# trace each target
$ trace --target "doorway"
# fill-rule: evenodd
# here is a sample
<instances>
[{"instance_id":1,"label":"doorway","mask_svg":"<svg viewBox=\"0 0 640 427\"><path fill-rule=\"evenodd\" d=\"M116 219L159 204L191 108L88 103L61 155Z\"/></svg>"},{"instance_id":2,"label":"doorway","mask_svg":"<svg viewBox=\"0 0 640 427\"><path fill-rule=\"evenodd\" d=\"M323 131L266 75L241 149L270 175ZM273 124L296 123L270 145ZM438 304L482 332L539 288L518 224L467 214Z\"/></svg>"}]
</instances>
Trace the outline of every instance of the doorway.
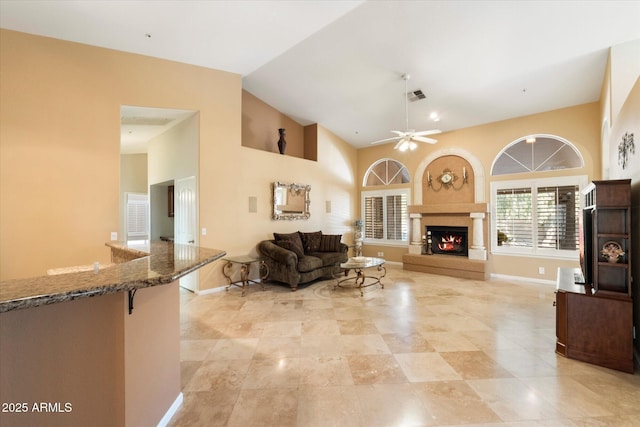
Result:
<instances>
[{"instance_id":1,"label":"doorway","mask_svg":"<svg viewBox=\"0 0 640 427\"><path fill-rule=\"evenodd\" d=\"M147 193L149 197L149 240L169 240L194 245L198 243L198 203L197 182L199 157L199 114L195 111L131 106L121 106L121 162L120 179L121 203L120 207L121 217L120 234L125 237L124 214L125 204L123 198L125 192ZM195 274L180 280L180 285L194 292L198 290L198 276ZM171 193L177 195L178 191L183 191L180 201L174 195L175 205L175 217L170 210ZM180 186L181 190L172 187Z\"/></svg>"}]
</instances>

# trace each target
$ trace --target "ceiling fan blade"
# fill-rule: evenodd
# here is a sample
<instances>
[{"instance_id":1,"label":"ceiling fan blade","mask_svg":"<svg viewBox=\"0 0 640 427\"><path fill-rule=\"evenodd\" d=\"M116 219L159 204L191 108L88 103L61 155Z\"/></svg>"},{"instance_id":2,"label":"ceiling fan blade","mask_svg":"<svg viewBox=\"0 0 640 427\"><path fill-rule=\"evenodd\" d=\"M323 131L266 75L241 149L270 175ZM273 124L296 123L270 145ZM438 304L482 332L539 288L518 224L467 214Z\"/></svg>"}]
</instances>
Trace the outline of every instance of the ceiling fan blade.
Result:
<instances>
[{"instance_id":1,"label":"ceiling fan blade","mask_svg":"<svg viewBox=\"0 0 640 427\"><path fill-rule=\"evenodd\" d=\"M404 137L410 132L405 132L394 130L391 131L391 132L396 134L400 136L400 137Z\"/></svg>"},{"instance_id":2,"label":"ceiling fan blade","mask_svg":"<svg viewBox=\"0 0 640 427\"><path fill-rule=\"evenodd\" d=\"M400 139L394 148L394 150L396 150L406 141L410 139L408 138L404 137Z\"/></svg>"},{"instance_id":3,"label":"ceiling fan blade","mask_svg":"<svg viewBox=\"0 0 640 427\"><path fill-rule=\"evenodd\" d=\"M410 138L413 140L427 143L434 144L438 142L436 139L422 137L420 136L415 136L415 135Z\"/></svg>"},{"instance_id":4,"label":"ceiling fan blade","mask_svg":"<svg viewBox=\"0 0 640 427\"><path fill-rule=\"evenodd\" d=\"M385 139L375 141L370 143L372 145L381 143L398 139L399 137L393 137Z\"/></svg>"},{"instance_id":5,"label":"ceiling fan blade","mask_svg":"<svg viewBox=\"0 0 640 427\"><path fill-rule=\"evenodd\" d=\"M433 129L431 130L416 132L414 132L413 135L418 136L425 136L429 135L438 134L442 132L441 130L437 129Z\"/></svg>"}]
</instances>

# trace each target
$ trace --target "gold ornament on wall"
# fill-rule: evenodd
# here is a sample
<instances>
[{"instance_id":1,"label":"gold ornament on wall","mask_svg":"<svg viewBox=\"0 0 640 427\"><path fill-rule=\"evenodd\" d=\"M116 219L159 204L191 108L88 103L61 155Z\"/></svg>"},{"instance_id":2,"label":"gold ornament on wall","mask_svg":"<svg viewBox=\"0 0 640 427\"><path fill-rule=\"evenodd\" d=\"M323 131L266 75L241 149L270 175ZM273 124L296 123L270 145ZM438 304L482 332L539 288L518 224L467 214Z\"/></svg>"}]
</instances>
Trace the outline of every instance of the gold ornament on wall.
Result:
<instances>
[{"instance_id":1,"label":"gold ornament on wall","mask_svg":"<svg viewBox=\"0 0 640 427\"><path fill-rule=\"evenodd\" d=\"M429 171L427 169L427 181L428 187L435 191L439 191L443 188L447 189L460 190L465 185L463 184L468 184L468 177L466 167L462 167L462 178L459 186L456 186L456 182L460 180L458 176L448 168L443 170L443 172L434 180Z\"/></svg>"}]
</instances>

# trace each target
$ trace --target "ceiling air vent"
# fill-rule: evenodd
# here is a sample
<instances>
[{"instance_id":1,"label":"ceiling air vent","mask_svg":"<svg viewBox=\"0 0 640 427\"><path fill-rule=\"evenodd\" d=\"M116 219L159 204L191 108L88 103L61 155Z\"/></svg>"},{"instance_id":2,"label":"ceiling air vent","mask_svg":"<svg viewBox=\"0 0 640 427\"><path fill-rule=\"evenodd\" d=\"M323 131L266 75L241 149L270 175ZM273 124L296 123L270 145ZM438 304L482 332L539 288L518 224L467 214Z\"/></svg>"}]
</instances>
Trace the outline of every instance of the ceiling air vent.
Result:
<instances>
[{"instance_id":1,"label":"ceiling air vent","mask_svg":"<svg viewBox=\"0 0 640 427\"><path fill-rule=\"evenodd\" d=\"M426 96L423 92L422 90L418 89L419 90L412 91L407 93L408 101L413 102L418 101L426 98Z\"/></svg>"}]
</instances>

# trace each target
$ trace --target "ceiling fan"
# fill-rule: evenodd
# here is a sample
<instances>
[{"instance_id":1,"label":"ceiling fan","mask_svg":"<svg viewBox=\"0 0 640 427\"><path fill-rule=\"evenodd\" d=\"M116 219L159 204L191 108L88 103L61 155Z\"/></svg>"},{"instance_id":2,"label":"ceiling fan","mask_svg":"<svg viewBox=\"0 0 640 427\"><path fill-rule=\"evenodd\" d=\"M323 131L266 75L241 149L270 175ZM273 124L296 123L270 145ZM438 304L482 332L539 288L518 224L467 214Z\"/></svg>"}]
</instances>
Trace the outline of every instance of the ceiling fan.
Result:
<instances>
[{"instance_id":1,"label":"ceiling fan","mask_svg":"<svg viewBox=\"0 0 640 427\"><path fill-rule=\"evenodd\" d=\"M405 82L405 107L406 127L405 131L392 130L391 132L397 134L397 136L372 142L372 145L395 140L399 140L394 148L401 151L414 150L418 147L415 141L423 142L433 144L437 143L437 139L428 138L425 136L441 133L439 129L435 129L424 131L416 131L409 129L408 104L408 96L407 83L410 78L410 74L403 74L402 77Z\"/></svg>"}]
</instances>

